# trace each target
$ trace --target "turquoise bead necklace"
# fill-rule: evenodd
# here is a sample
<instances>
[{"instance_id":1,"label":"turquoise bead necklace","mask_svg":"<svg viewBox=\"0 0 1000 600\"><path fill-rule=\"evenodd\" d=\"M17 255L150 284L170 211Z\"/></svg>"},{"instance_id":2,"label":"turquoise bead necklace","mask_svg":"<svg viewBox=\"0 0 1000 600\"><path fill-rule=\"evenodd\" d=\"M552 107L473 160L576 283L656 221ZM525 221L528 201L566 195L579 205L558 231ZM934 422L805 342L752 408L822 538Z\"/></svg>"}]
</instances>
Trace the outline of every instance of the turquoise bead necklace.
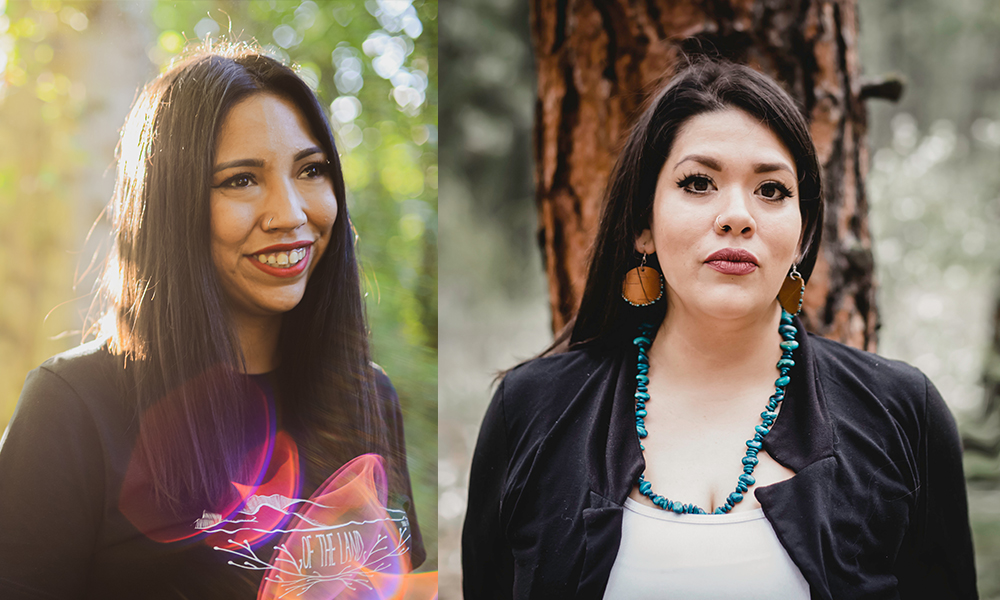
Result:
<instances>
[{"instance_id":1,"label":"turquoise bead necklace","mask_svg":"<svg viewBox=\"0 0 1000 600\"><path fill-rule=\"evenodd\" d=\"M783 353L776 365L781 375L775 382L775 392L769 399L765 409L761 414L762 424L755 426L754 438L746 441L747 451L742 460L743 473L739 476L735 491L728 496L726 502L714 510L712 514L726 514L742 500L749 487L755 484L753 473L758 461L757 456L761 449L763 439L769 432L777 416L778 405L784 399L786 386L790 383L789 371L794 365L793 352L799 345L795 339L798 329L793 325L792 316L783 309L778 330L783 340L779 343ZM638 349L638 366L635 416L637 433L640 440L640 450L645 451L641 441L648 436L644 420L647 415L646 403L650 401L648 390L649 360L647 354L656 328L652 324L644 323L639 326L639 334L632 342ZM652 491L652 485L641 472L637 481L640 493L647 497L658 507L680 514L706 514L705 510L693 504L684 504L669 499Z\"/></svg>"}]
</instances>

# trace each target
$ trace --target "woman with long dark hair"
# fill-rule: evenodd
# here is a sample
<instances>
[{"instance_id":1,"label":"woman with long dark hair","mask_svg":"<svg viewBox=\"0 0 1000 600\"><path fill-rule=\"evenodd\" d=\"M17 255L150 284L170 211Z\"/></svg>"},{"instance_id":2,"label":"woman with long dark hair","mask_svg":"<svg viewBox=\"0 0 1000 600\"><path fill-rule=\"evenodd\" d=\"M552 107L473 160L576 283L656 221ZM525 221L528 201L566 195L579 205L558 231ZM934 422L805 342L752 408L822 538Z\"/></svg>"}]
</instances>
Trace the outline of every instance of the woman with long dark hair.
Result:
<instances>
[{"instance_id":1,"label":"woman with long dark hair","mask_svg":"<svg viewBox=\"0 0 1000 600\"><path fill-rule=\"evenodd\" d=\"M0 590L2 597L241 598L309 591L330 598L336 590L373 587L362 571L399 572L419 565L425 557L411 499L399 403L388 379L370 360L364 307L342 172L330 127L314 93L291 69L249 47L201 50L176 63L141 91L122 131L113 212L113 247L100 285L101 319L97 340L48 361L29 375L0 453ZM380 548L370 539L388 539Z\"/></svg>"},{"instance_id":2,"label":"woman with long dark hair","mask_svg":"<svg viewBox=\"0 0 1000 600\"><path fill-rule=\"evenodd\" d=\"M975 575L959 439L949 410L931 383L916 369L806 333L796 314L818 254L823 215L820 170L806 121L792 99L774 81L748 67L701 58L680 71L655 96L633 128L613 171L579 312L547 352L506 373L487 412L473 460L463 541L465 598L974 598Z\"/></svg>"}]
</instances>

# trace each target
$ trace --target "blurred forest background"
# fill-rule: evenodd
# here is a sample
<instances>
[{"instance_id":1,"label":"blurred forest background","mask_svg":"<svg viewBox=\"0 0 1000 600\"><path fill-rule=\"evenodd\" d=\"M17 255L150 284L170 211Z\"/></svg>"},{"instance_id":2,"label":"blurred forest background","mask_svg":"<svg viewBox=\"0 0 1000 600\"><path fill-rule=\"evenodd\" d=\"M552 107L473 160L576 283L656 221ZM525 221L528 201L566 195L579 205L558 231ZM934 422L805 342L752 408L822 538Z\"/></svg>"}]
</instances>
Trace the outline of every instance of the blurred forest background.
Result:
<instances>
[{"instance_id":1,"label":"blurred forest background","mask_svg":"<svg viewBox=\"0 0 1000 600\"><path fill-rule=\"evenodd\" d=\"M137 91L190 43L220 39L258 42L273 56L296 66L328 110L339 144L368 301L374 356L391 377L402 402L418 518L429 557L422 570L437 569L437 272L438 104L437 5L435 0L312 1L308 0L120 1L0 0L0 302L0 423L8 423L27 373L48 357L79 344L94 280L92 260L107 251L107 220L99 217L113 193L117 136Z\"/></svg>"},{"instance_id":2,"label":"blurred forest background","mask_svg":"<svg viewBox=\"0 0 1000 600\"><path fill-rule=\"evenodd\" d=\"M1000 3L990 0L860 0L860 39L858 43L864 72L872 77L897 73L906 83L900 102L869 101L869 144L872 162L868 183L870 218L878 284L879 353L917 365L933 380L951 406L967 444L965 458L981 597L1000 599L1000 423L995 386L1000 379L1000 357L991 346L1000 291L1000 72ZM442 77L441 216L441 352L439 501L441 546L441 599L461 597L459 544L471 455L497 373L539 352L551 338L541 254L537 244L532 155L535 77L526 4L513 0L467 0L447 7L441 20Z\"/></svg>"}]
</instances>

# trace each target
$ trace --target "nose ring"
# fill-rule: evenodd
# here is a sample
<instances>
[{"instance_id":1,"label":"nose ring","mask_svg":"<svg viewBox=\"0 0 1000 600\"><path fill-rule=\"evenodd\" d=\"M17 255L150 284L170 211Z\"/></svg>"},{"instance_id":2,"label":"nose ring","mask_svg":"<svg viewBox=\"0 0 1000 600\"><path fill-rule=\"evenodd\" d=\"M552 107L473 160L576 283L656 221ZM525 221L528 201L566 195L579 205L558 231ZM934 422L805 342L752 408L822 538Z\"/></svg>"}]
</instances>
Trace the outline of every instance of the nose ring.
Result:
<instances>
[{"instance_id":1,"label":"nose ring","mask_svg":"<svg viewBox=\"0 0 1000 600\"><path fill-rule=\"evenodd\" d=\"M266 232L271 230L271 222L273 221L273 217L271 217L268 221L265 227Z\"/></svg>"},{"instance_id":2,"label":"nose ring","mask_svg":"<svg viewBox=\"0 0 1000 600\"><path fill-rule=\"evenodd\" d=\"M721 215L718 215L715 221L715 224L716 228L717 228L723 232L729 232L731 228L730 226L720 224L720 221Z\"/></svg>"}]
</instances>

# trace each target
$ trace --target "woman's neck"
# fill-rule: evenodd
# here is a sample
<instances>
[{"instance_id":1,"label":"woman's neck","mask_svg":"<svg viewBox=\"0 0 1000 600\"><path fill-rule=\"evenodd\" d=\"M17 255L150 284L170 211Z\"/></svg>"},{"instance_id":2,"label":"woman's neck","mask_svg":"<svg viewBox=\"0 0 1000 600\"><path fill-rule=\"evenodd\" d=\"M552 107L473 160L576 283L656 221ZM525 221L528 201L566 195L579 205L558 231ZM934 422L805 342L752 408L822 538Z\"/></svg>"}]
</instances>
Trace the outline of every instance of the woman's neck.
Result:
<instances>
[{"instance_id":1,"label":"woman's neck","mask_svg":"<svg viewBox=\"0 0 1000 600\"><path fill-rule=\"evenodd\" d=\"M237 319L235 325L236 335L245 361L246 373L251 374L267 373L276 369L281 360L278 354L278 343L281 326L281 314L272 316Z\"/></svg>"},{"instance_id":2,"label":"woman's neck","mask_svg":"<svg viewBox=\"0 0 1000 600\"><path fill-rule=\"evenodd\" d=\"M780 355L778 326L780 319L780 309L775 301L774 308L739 319L727 320L696 316L682 310L669 310L657 333L649 352L651 370L669 379L673 386L703 391L708 397L730 397L735 386L742 386L753 382L766 374L770 376Z\"/></svg>"}]
</instances>

